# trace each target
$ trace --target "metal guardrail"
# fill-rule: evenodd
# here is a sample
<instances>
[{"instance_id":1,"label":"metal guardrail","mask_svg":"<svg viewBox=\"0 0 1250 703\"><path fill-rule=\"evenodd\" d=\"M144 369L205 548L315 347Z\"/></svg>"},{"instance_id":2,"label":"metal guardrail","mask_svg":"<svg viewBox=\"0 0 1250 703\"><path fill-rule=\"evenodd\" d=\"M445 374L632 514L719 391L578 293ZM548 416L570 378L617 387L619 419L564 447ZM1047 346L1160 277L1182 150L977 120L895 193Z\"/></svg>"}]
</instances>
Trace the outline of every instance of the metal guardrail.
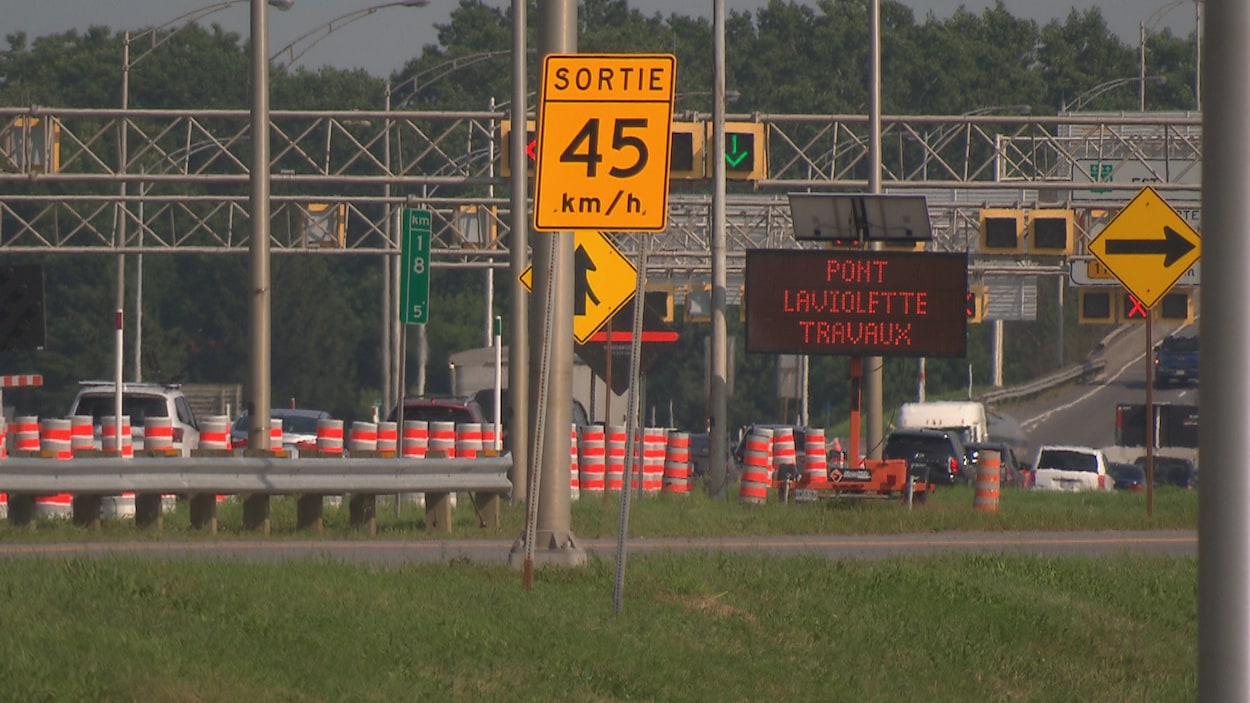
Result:
<instances>
[{"instance_id":1,"label":"metal guardrail","mask_svg":"<svg viewBox=\"0 0 1250 703\"><path fill-rule=\"evenodd\" d=\"M19 456L0 461L0 491L8 493L8 522L19 525L32 523L37 496L72 494L72 517L76 524L99 526L101 498L128 493L135 495L135 523L141 526L159 526L161 494L178 494L190 497L192 526L216 531L216 495L237 494L243 495L245 528L268 532L269 496L286 494L299 495L297 527L320 530L323 495L351 494L351 524L376 532L374 498L380 494L425 493L426 527L450 531L452 519L449 495L460 492L471 493L481 527L498 527L500 500L513 489L507 474L512 465L511 454L472 459L363 457L357 458L324 457L296 458L254 456L196 457L137 456L133 458L109 457L78 457L68 460Z\"/></svg>"},{"instance_id":2,"label":"metal guardrail","mask_svg":"<svg viewBox=\"0 0 1250 703\"><path fill-rule=\"evenodd\" d=\"M12 493L61 493L111 495L123 492L296 494L303 493L366 493L486 491L507 492L512 489L507 473L513 462L510 454L497 457L470 459L429 458L414 460L391 458L277 458L255 457L127 458L107 457L64 460L14 457L0 462L0 490Z\"/></svg>"},{"instance_id":3,"label":"metal guardrail","mask_svg":"<svg viewBox=\"0 0 1250 703\"><path fill-rule=\"evenodd\" d=\"M989 404L1027 399L1067 384L1083 380L1103 370L1106 365L1105 359L1092 359L1084 363L1061 370L1025 384L1008 388L997 389L983 393L977 399L984 403Z\"/></svg>"}]
</instances>

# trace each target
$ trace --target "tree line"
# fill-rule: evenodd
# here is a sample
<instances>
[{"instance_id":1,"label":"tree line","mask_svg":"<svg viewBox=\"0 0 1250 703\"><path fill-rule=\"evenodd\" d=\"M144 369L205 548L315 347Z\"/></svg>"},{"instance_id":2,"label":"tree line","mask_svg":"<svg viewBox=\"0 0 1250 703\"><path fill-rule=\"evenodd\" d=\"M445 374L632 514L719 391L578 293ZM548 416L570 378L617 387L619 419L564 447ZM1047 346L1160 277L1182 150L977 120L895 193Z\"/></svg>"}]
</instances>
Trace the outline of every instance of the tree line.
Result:
<instances>
[{"instance_id":1,"label":"tree line","mask_svg":"<svg viewBox=\"0 0 1250 703\"><path fill-rule=\"evenodd\" d=\"M882 111L887 114L962 114L991 106L1026 105L1035 114L1054 114L1080 94L1108 80L1138 75L1138 51L1111 32L1097 7L1046 23L1013 17L1000 2L978 14L961 8L948 18L921 17L897 1L882 0ZM323 408L345 419L367 417L381 389L381 263L373 257L288 256L272 259L273 402ZM755 12L729 12L725 24L727 89L738 95L731 112L787 114L857 114L867 110L869 0L819 0L813 5L773 0ZM417 110L480 110L511 97L511 11L476 0L461 0L446 24L437 25L437 43L423 47L393 76L375 76L360 70L295 68L272 76L271 107L276 110L380 109L389 80L395 101ZM147 255L144 266L143 339L145 381L246 382L248 294L247 257L227 255ZM43 373L44 389L6 393L5 402L44 416L63 414L79 379L112 378L116 256L50 253L39 257L6 257L6 263L41 262L46 274L48 343L43 351L0 353L0 373ZM38 37L10 33L0 57L0 105L78 108L119 108L124 33L145 28L92 28ZM131 70L129 103L132 108L244 109L249 104L247 39L212 25L184 28ZM709 20L672 13L645 15L622 0L582 0L578 14L578 49L583 52L672 53L678 57L678 110L711 111L713 36ZM449 389L448 354L482 345L485 292L482 272L435 269L432 290L427 391ZM649 370L646 398L662 422L700 429L705 421L703 345L710 328L679 319L677 348L659 359ZM776 357L744 353L742 323L731 313L729 333L737 345L731 423L780 420L797 409L778 400ZM1194 110L1194 36L1178 37L1165 30L1147 37L1146 74L1168 77L1146 93L1146 110ZM1003 371L1008 384L1055 368L1056 280L1040 279L1038 320L1005 323L1012 350ZM988 325L972 325L965 359L930 359L925 369L928 392L932 397L990 381ZM848 360L839 356L812 358L813 423L834 425L846 415ZM886 359L883 393L887 409L916 395L917 360ZM1068 305L1064 356L1078 359L1106 330L1076 325L1074 305ZM1137 110L1138 95L1131 88L1102 94L1088 109ZM495 277L495 310L506 310L514 287L509 276ZM538 8L529 3L530 46L537 46ZM537 57L531 52L527 74L533 91L539 75ZM126 375L131 378L132 336L127 326ZM674 184L685 193L710 188L706 183ZM134 291L135 266L126 266L127 291ZM414 369L419 351L410 343L406 362Z\"/></svg>"}]
</instances>

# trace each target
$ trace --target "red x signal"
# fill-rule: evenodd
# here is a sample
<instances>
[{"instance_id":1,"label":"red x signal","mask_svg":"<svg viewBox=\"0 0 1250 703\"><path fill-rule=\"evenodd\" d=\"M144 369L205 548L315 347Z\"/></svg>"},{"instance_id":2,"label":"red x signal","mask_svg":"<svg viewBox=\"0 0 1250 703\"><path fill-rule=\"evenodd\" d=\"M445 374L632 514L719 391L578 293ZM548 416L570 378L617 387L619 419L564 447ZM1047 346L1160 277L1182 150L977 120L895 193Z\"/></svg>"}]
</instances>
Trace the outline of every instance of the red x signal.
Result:
<instances>
[{"instance_id":1,"label":"red x signal","mask_svg":"<svg viewBox=\"0 0 1250 703\"><path fill-rule=\"evenodd\" d=\"M1145 306L1135 296L1126 293L1124 297L1124 318L1128 320L1144 320L1148 318L1150 314L1150 310Z\"/></svg>"}]
</instances>

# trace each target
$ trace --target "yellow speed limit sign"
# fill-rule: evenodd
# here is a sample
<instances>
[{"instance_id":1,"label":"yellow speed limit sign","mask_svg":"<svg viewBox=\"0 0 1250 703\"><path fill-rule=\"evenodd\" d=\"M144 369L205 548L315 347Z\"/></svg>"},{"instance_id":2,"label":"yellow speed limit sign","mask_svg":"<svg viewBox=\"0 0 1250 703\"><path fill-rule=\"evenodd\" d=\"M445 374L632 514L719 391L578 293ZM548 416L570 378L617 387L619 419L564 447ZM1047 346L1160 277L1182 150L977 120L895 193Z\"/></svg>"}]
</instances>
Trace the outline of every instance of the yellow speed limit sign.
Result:
<instances>
[{"instance_id":1,"label":"yellow speed limit sign","mask_svg":"<svg viewBox=\"0 0 1250 703\"><path fill-rule=\"evenodd\" d=\"M664 231L667 226L671 126L676 58L667 54L556 54L545 57L537 126L537 159L535 179L534 230L557 231L589 229L604 231Z\"/></svg>"}]
</instances>

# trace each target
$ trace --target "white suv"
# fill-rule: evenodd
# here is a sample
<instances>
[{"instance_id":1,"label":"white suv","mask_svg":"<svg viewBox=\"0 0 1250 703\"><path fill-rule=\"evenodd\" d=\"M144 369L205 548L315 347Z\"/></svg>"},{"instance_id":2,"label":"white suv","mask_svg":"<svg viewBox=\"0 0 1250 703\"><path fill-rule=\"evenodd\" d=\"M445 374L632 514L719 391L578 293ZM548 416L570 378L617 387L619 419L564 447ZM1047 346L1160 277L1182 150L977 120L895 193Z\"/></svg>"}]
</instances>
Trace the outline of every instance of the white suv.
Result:
<instances>
[{"instance_id":1,"label":"white suv","mask_svg":"<svg viewBox=\"0 0 1250 703\"><path fill-rule=\"evenodd\" d=\"M138 383L124 383L122 389L122 413L129 416L136 449L143 449L144 423L147 417L172 417L174 446L185 456L198 447L199 439L198 423L189 402L178 384ZM115 410L115 383L107 381L82 381L80 385L80 390L70 405L68 415L90 415L93 419L94 433L98 444L101 434L101 417L113 415Z\"/></svg>"}]
</instances>

